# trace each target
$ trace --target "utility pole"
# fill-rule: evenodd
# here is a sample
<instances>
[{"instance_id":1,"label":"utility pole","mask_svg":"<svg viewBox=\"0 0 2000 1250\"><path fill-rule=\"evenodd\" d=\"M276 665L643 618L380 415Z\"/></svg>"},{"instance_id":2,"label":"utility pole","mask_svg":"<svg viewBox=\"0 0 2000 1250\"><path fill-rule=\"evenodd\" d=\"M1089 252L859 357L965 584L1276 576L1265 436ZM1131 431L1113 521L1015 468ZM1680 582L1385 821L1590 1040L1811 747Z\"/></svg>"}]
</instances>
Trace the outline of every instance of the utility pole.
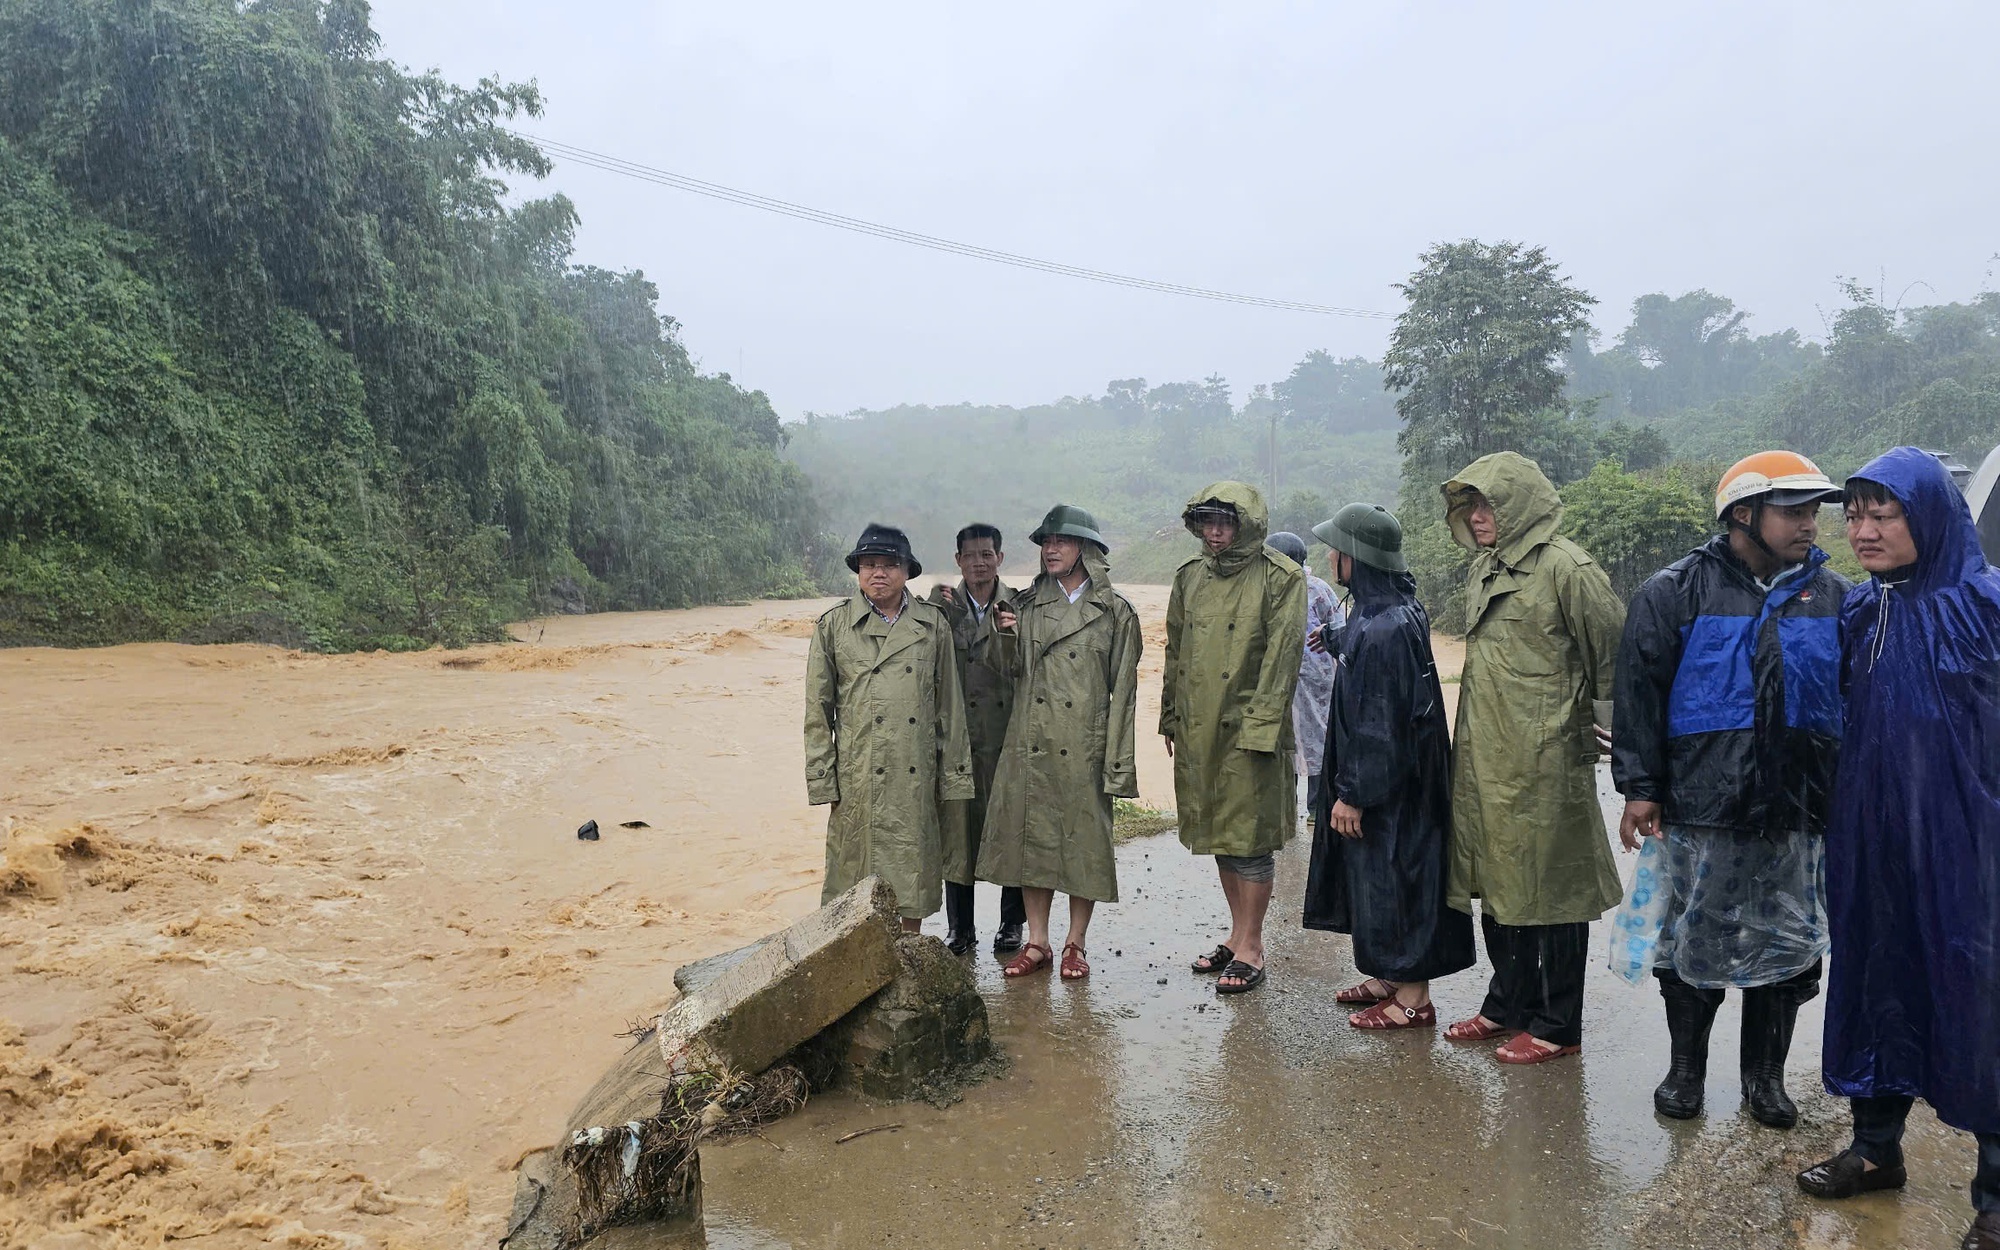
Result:
<instances>
[{"instance_id":1,"label":"utility pole","mask_svg":"<svg viewBox=\"0 0 2000 1250\"><path fill-rule=\"evenodd\" d=\"M1278 506L1278 470L1277 431L1278 413L1274 403L1271 410L1269 439L1270 453L1270 491L1269 508L1274 514Z\"/></svg>"}]
</instances>

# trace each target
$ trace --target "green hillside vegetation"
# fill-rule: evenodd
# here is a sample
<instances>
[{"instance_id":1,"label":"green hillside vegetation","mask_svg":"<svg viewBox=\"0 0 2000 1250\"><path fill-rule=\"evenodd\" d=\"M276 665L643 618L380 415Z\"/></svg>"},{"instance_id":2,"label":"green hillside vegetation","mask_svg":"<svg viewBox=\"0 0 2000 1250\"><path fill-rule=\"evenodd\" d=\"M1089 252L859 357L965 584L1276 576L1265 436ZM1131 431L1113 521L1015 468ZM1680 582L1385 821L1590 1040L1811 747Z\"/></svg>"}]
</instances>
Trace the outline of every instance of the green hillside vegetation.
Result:
<instances>
[{"instance_id":1,"label":"green hillside vegetation","mask_svg":"<svg viewBox=\"0 0 2000 1250\"><path fill-rule=\"evenodd\" d=\"M545 174L542 155L504 127L541 107L533 85L455 85L381 60L363 0L155 0L14 0L0 8L0 643L255 639L322 648L456 644L499 637L504 621L545 606L656 607L813 590L816 519L805 477L778 456L786 434L763 395L696 372L644 276L572 266L576 210L561 196L508 205L503 177Z\"/></svg>"},{"instance_id":2,"label":"green hillside vegetation","mask_svg":"<svg viewBox=\"0 0 2000 1250\"><path fill-rule=\"evenodd\" d=\"M1188 495L1215 478L1234 477L1270 490L1274 433L1278 478L1273 527L1303 533L1347 501L1397 501L1420 590L1441 628L1464 628L1459 602L1467 557L1444 529L1438 484L1486 451L1516 450L1535 458L1563 492L1566 532L1598 557L1621 594L1716 531L1710 510L1715 480L1730 461L1768 446L1796 447L1839 478L1885 448L1906 442L1958 455L1974 466L2000 439L2000 294L1986 293L1969 303L1894 310L1854 283L1823 345L1789 331L1753 336L1747 313L1708 291L1638 298L1626 327L1598 352L1585 316L1594 303L1540 249L1468 240L1432 248L1404 290L1409 302L1383 364L1313 351L1281 383L1259 386L1238 406L1222 377L1153 386L1138 378L1111 382L1099 396L1032 407L910 407L807 418L785 451L815 481L831 528L848 535L872 519L906 525L922 557L946 572L956 527L976 518L1003 526L1016 570L1033 559L1024 535L1051 502L1075 502L1096 511L1114 546L1113 572L1125 582L1161 582L1197 547L1177 521ZM1831 511L1822 538L1838 567L1858 576Z\"/></svg>"}]
</instances>

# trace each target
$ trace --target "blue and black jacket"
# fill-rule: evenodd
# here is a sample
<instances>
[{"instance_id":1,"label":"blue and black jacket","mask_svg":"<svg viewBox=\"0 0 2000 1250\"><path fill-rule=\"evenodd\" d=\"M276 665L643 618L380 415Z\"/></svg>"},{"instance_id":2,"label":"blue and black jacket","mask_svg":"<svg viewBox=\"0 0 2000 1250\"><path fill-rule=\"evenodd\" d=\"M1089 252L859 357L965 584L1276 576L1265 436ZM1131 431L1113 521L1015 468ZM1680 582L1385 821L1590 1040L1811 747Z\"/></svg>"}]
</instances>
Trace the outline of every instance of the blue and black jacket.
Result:
<instances>
[{"instance_id":1,"label":"blue and black jacket","mask_svg":"<svg viewBox=\"0 0 2000 1250\"><path fill-rule=\"evenodd\" d=\"M1820 834L1825 828L1843 728L1840 677L1839 611L1850 583L1827 567L1825 552L1813 547L1807 562L1765 590L1730 549L1727 536L1718 536L1646 580L1630 604L1618 658L1612 771L1617 788L1627 799L1660 802L1668 825L1732 830L1747 835Z\"/></svg>"}]
</instances>

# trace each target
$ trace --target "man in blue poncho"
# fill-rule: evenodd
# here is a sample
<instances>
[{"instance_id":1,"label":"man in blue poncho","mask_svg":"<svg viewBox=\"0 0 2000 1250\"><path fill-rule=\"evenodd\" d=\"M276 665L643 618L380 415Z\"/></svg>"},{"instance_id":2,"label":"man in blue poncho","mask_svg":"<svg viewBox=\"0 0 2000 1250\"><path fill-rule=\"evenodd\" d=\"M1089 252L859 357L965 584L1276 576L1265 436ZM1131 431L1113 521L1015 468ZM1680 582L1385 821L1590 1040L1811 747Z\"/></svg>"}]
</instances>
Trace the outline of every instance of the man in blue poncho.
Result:
<instances>
[{"instance_id":1,"label":"man in blue poncho","mask_svg":"<svg viewBox=\"0 0 2000 1250\"><path fill-rule=\"evenodd\" d=\"M1902 446L1876 458L1846 482L1849 541L1871 580L1849 593L1842 612L1846 723L1826 856L1831 953L1823 1069L1828 1092L1852 1099L1855 1139L1845 1151L1800 1173L1799 1186L1819 1198L1842 1198L1906 1183L1900 1140L1914 1098L1929 1102L1943 1122L1977 1135L1979 1163L1970 1194L1978 1215L1961 1244L1964 1250L2000 1250L2000 571L1986 564L1967 505L1935 456Z\"/></svg>"}]
</instances>

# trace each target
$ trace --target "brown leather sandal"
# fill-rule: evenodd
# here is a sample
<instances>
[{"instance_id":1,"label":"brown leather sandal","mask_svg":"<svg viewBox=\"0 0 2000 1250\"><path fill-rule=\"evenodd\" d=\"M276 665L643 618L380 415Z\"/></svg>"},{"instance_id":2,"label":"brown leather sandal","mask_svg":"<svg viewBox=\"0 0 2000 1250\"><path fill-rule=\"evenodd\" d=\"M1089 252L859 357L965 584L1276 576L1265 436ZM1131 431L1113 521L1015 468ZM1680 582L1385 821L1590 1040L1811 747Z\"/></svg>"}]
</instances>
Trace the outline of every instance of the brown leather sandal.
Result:
<instances>
[{"instance_id":1,"label":"brown leather sandal","mask_svg":"<svg viewBox=\"0 0 2000 1250\"><path fill-rule=\"evenodd\" d=\"M1558 1045L1537 1039L1524 1032L1495 1050L1495 1058L1502 1063L1520 1065L1538 1064L1566 1056L1580 1054L1580 1045Z\"/></svg>"},{"instance_id":2,"label":"brown leather sandal","mask_svg":"<svg viewBox=\"0 0 2000 1250\"><path fill-rule=\"evenodd\" d=\"M1350 1015L1349 1023L1352 1028L1367 1030L1393 1030L1435 1026L1437 1019L1434 1004L1428 1002L1419 1007L1412 1009L1392 998L1379 1002L1368 1008Z\"/></svg>"},{"instance_id":3,"label":"brown leather sandal","mask_svg":"<svg viewBox=\"0 0 2000 1250\"><path fill-rule=\"evenodd\" d=\"M1484 1042L1508 1032L1506 1028L1489 1022L1483 1023L1480 1015L1475 1016L1455 1023L1445 1029L1444 1035L1448 1040L1471 1042Z\"/></svg>"},{"instance_id":4,"label":"brown leather sandal","mask_svg":"<svg viewBox=\"0 0 2000 1250\"><path fill-rule=\"evenodd\" d=\"M1075 943L1067 943L1064 948L1060 966L1060 975L1062 979L1069 981L1085 979L1090 974L1090 967L1084 957L1087 952Z\"/></svg>"},{"instance_id":5,"label":"brown leather sandal","mask_svg":"<svg viewBox=\"0 0 2000 1250\"><path fill-rule=\"evenodd\" d=\"M1383 979L1371 977L1361 983L1339 991L1335 996L1336 1003L1347 1005L1372 1005L1393 998L1396 990ZM1382 986L1382 992L1377 992L1371 987Z\"/></svg>"},{"instance_id":6,"label":"brown leather sandal","mask_svg":"<svg viewBox=\"0 0 2000 1250\"><path fill-rule=\"evenodd\" d=\"M1011 979L1047 971L1054 965L1053 953L1049 947L1027 941L1016 956L1003 966L1003 976ZM1039 958L1034 957L1039 952Z\"/></svg>"}]
</instances>

